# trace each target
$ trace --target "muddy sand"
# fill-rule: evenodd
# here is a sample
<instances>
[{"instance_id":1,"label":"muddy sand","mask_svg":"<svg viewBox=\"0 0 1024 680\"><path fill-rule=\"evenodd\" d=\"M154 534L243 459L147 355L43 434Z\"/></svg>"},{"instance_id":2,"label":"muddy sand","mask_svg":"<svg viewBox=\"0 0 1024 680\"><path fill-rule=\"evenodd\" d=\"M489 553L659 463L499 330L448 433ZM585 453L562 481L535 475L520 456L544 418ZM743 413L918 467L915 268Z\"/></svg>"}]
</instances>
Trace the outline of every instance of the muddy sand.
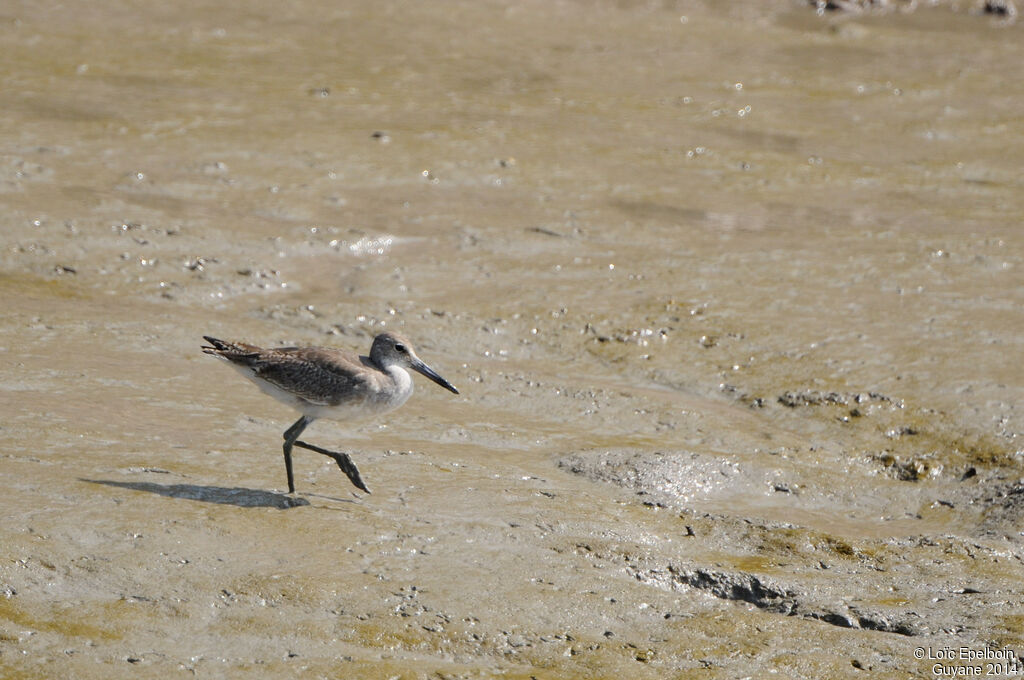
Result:
<instances>
[{"instance_id":1,"label":"muddy sand","mask_svg":"<svg viewBox=\"0 0 1024 680\"><path fill-rule=\"evenodd\" d=\"M299 3L17 4L2 10L0 222L0 484L0 674L5 678L217 677L532 678L939 677L968 669L1009 678L1024 647L1024 412L1024 267L1020 64L1024 62L1022 24L965 3L861 13L820 11L803 2ZM327 457L295 451L297 494L287 495L280 434L298 416L199 350L202 334L272 346L315 344L366 351L374 334L392 328L413 338L423 358L461 389L458 397L418 377L411 402L378 422L315 422L303 439L351 454L373 494L358 492Z\"/></svg>"}]
</instances>

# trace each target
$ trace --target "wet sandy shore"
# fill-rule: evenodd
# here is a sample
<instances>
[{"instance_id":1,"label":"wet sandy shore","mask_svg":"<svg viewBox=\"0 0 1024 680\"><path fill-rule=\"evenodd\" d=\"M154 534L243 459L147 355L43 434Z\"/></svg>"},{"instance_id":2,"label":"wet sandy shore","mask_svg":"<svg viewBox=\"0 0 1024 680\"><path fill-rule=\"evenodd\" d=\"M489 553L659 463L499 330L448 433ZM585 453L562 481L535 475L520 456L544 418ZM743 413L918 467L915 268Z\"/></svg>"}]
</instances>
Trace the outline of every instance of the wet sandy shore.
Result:
<instances>
[{"instance_id":1,"label":"wet sandy shore","mask_svg":"<svg viewBox=\"0 0 1024 680\"><path fill-rule=\"evenodd\" d=\"M952 5L906 12L819 15L802 3L320 3L69 8L41 2L4 9L0 194L0 357L0 483L0 668L4 677L636 677L938 677L966 667L1012 675L1006 656L1024 652L1024 482L1022 337L1024 298L1020 106L1021 25ZM416 340L421 356L461 389L457 397L419 378L413 400L383 422L315 423L303 438L352 453L373 495L357 492L328 458L296 451L296 495L287 495L279 439L295 415L198 350L204 333L266 345L322 344L366 351L375 332L395 328ZM960 659L960 647L1000 658Z\"/></svg>"}]
</instances>

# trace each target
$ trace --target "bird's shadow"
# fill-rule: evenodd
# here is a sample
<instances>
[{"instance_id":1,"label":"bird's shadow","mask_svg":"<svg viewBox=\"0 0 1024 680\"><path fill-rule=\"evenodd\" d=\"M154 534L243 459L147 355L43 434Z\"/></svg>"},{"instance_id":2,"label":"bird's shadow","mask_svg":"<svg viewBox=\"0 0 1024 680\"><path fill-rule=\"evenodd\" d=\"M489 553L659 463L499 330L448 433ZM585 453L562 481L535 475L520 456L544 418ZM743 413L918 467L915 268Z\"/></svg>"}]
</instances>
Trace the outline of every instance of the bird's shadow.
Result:
<instances>
[{"instance_id":1,"label":"bird's shadow","mask_svg":"<svg viewBox=\"0 0 1024 680\"><path fill-rule=\"evenodd\" d=\"M78 478L84 482L152 493L164 496L212 503L232 505L240 507L271 507L281 509L310 505L309 501L304 498L260 490L239 487L231 488L215 486L204 486L189 484L160 484L149 482L126 482L110 480Z\"/></svg>"}]
</instances>

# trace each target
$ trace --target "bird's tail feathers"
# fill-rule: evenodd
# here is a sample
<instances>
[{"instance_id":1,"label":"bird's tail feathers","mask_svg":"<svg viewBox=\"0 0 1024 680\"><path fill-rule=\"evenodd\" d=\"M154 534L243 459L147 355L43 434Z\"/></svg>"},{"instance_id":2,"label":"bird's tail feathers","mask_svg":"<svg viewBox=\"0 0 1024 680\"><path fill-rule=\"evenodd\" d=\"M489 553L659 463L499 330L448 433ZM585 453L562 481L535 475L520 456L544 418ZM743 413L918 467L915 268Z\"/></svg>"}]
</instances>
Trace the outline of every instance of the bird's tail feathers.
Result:
<instances>
[{"instance_id":1,"label":"bird's tail feathers","mask_svg":"<svg viewBox=\"0 0 1024 680\"><path fill-rule=\"evenodd\" d=\"M227 342L210 336L202 336L210 344L201 346L201 348L204 353L233 361L244 361L255 357L259 353L260 348L250 345L242 343Z\"/></svg>"}]
</instances>

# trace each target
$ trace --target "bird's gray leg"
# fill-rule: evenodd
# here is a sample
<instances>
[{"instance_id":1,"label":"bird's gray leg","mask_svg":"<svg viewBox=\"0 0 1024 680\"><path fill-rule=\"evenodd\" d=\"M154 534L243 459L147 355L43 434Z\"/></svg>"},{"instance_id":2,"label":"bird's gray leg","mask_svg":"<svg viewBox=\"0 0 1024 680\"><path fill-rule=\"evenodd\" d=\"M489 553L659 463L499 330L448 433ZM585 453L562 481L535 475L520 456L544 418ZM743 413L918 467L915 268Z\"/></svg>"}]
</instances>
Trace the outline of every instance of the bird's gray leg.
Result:
<instances>
[{"instance_id":1,"label":"bird's gray leg","mask_svg":"<svg viewBox=\"0 0 1024 680\"><path fill-rule=\"evenodd\" d=\"M356 466L347 454L339 452L333 452L302 441L294 441L294 445L317 452L330 457L335 460L341 469L355 486L366 493L370 493L370 491L363 482Z\"/></svg>"},{"instance_id":2,"label":"bird's gray leg","mask_svg":"<svg viewBox=\"0 0 1024 680\"><path fill-rule=\"evenodd\" d=\"M291 453L293 445L302 432L314 419L302 416L291 426L283 433L284 443L283 447L289 493L294 493L293 471Z\"/></svg>"}]
</instances>

